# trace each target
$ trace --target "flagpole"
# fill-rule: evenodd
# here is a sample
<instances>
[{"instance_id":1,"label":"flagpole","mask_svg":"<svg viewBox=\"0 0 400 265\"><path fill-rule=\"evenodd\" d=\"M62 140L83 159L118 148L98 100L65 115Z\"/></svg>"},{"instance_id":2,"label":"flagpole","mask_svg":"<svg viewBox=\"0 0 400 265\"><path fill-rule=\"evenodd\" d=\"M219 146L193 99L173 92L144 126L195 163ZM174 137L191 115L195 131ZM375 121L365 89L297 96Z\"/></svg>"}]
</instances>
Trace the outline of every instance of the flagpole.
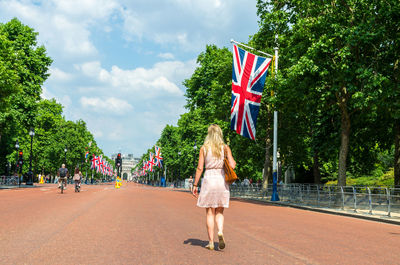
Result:
<instances>
[{"instance_id":1,"label":"flagpole","mask_svg":"<svg viewBox=\"0 0 400 265\"><path fill-rule=\"evenodd\" d=\"M277 178L278 180L277 171L277 150L278 124L278 113L275 109L274 112L274 118L273 139L273 190L272 194L271 201L279 201L279 198L277 190ZM274 48L275 54L275 78L277 78L278 64L278 35L276 35L275 38L276 47Z\"/></svg>"},{"instance_id":2,"label":"flagpole","mask_svg":"<svg viewBox=\"0 0 400 265\"><path fill-rule=\"evenodd\" d=\"M272 58L274 56L272 55L271 55L262 51L260 51L254 48L241 43L236 41L232 39L231 38L231 43L235 43L242 46L247 48L250 49L251 49L258 52L259 53L260 53Z\"/></svg>"},{"instance_id":3,"label":"flagpole","mask_svg":"<svg viewBox=\"0 0 400 265\"><path fill-rule=\"evenodd\" d=\"M165 163L165 186L166 188L167 178L167 166Z\"/></svg>"}]
</instances>

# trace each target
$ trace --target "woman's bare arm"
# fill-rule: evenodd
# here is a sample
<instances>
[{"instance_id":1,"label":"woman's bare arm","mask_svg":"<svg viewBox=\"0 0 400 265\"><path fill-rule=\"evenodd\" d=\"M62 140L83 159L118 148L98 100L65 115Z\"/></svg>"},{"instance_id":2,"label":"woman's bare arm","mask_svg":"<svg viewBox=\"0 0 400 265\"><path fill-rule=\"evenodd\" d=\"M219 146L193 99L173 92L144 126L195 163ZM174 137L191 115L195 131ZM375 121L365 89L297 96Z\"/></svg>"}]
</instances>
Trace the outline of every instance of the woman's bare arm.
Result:
<instances>
[{"instance_id":1,"label":"woman's bare arm","mask_svg":"<svg viewBox=\"0 0 400 265\"><path fill-rule=\"evenodd\" d=\"M229 164L232 168L233 169L235 169L236 165L236 163L232 155L232 153L230 148L227 144L226 146L227 152L227 157Z\"/></svg>"},{"instance_id":2,"label":"woman's bare arm","mask_svg":"<svg viewBox=\"0 0 400 265\"><path fill-rule=\"evenodd\" d=\"M204 148L202 147L201 146L200 151L199 158L197 167L196 171L196 175L193 183L195 184L193 185L198 185L198 183L203 172L204 160Z\"/></svg>"}]
</instances>

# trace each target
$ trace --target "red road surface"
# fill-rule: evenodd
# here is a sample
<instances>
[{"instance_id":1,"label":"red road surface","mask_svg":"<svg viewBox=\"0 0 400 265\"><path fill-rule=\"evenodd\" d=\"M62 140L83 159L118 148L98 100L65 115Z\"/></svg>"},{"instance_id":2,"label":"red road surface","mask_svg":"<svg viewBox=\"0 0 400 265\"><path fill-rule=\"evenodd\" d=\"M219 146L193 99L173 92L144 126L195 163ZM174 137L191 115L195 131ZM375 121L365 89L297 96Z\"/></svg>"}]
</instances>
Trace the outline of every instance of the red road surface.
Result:
<instances>
[{"instance_id":1,"label":"red road surface","mask_svg":"<svg viewBox=\"0 0 400 265\"><path fill-rule=\"evenodd\" d=\"M400 264L400 226L265 204L231 200L231 207L225 211L225 236L227 247L222 251L209 251L203 247L208 243L205 225L205 210L195 207L195 200L189 193L123 183L122 189L116 190L110 185L82 186L82 193L75 193L70 185L64 194L60 194L55 185L48 184L35 188L0 190L0 264Z\"/></svg>"}]
</instances>

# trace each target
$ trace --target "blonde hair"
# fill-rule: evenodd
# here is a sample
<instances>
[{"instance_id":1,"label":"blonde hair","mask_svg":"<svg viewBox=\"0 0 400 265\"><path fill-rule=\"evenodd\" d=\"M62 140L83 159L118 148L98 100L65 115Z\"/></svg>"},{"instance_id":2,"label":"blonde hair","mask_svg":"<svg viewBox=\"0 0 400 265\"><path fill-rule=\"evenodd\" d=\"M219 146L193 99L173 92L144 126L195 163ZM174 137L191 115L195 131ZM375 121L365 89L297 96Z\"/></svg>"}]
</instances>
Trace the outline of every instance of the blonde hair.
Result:
<instances>
[{"instance_id":1,"label":"blonde hair","mask_svg":"<svg viewBox=\"0 0 400 265\"><path fill-rule=\"evenodd\" d=\"M213 124L208 127L208 134L205 139L204 143L205 151L206 151L211 148L212 155L215 157L220 157L222 154L222 149L221 147L225 145L223 138L223 134L221 129L217 124Z\"/></svg>"}]
</instances>

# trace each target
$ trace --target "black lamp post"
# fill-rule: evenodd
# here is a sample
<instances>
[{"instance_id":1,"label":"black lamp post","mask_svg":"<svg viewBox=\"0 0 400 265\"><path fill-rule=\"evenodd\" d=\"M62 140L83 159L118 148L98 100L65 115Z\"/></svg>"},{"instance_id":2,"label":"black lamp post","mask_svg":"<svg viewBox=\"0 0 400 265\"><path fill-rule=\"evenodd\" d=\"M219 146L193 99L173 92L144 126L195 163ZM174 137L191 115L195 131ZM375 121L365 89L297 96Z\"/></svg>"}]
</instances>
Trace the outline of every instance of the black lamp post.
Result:
<instances>
[{"instance_id":1,"label":"black lamp post","mask_svg":"<svg viewBox=\"0 0 400 265\"><path fill-rule=\"evenodd\" d=\"M67 147L66 145L64 149L65 155L65 160L64 164L66 165L66 160L67 162L66 157L66 156L68 149L67 151Z\"/></svg>"},{"instance_id":2,"label":"black lamp post","mask_svg":"<svg viewBox=\"0 0 400 265\"><path fill-rule=\"evenodd\" d=\"M26 184L29 185L33 185L33 180L32 163L32 154L33 142L33 138L35 134L34 130L32 127L29 132L30 138L31 136L31 140L30 157L30 161L28 174L28 178Z\"/></svg>"},{"instance_id":3,"label":"black lamp post","mask_svg":"<svg viewBox=\"0 0 400 265\"><path fill-rule=\"evenodd\" d=\"M67 151L67 147L66 144L64 149L65 155L65 162L64 162L66 169L67 167L66 165L67 163L66 157L67 153L68 149ZM68 179L67 180L68 182Z\"/></svg>"},{"instance_id":4,"label":"black lamp post","mask_svg":"<svg viewBox=\"0 0 400 265\"><path fill-rule=\"evenodd\" d=\"M19 147L19 142L17 138L15 146L16 150L16 161L15 172L17 175L18 171L17 173L18 169L18 153L19 149L20 145Z\"/></svg>"},{"instance_id":5,"label":"black lamp post","mask_svg":"<svg viewBox=\"0 0 400 265\"><path fill-rule=\"evenodd\" d=\"M179 168L178 173L179 171L178 175L178 179L180 182L180 159L181 151L179 151L178 154L178 170Z\"/></svg>"}]
</instances>

